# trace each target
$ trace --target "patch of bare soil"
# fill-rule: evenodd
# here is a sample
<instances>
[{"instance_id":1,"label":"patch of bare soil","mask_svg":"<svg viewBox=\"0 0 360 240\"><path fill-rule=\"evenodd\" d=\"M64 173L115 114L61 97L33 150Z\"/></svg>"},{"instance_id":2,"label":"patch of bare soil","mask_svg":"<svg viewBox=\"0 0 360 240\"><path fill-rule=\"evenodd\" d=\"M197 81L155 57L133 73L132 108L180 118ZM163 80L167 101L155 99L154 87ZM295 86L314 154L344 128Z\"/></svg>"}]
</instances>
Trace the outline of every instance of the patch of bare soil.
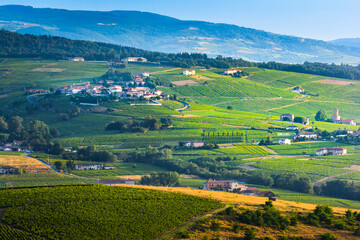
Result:
<instances>
[{"instance_id":1,"label":"patch of bare soil","mask_svg":"<svg viewBox=\"0 0 360 240\"><path fill-rule=\"evenodd\" d=\"M319 82L327 84L340 85L348 85L353 83L357 83L356 82L350 81L334 80L328 79L325 79L318 81Z\"/></svg>"},{"instance_id":2,"label":"patch of bare soil","mask_svg":"<svg viewBox=\"0 0 360 240\"><path fill-rule=\"evenodd\" d=\"M107 110L107 108L99 106L95 106L97 107L92 107L90 110L91 112L98 113L106 112Z\"/></svg>"},{"instance_id":3,"label":"patch of bare soil","mask_svg":"<svg viewBox=\"0 0 360 240\"><path fill-rule=\"evenodd\" d=\"M198 85L200 84L192 80L183 80L181 81L172 81L173 84L177 86L184 86L188 85L191 86Z\"/></svg>"},{"instance_id":4,"label":"patch of bare soil","mask_svg":"<svg viewBox=\"0 0 360 240\"><path fill-rule=\"evenodd\" d=\"M41 68L36 68L30 71L33 72L55 72L53 73L58 72L62 72L66 70L65 68L45 68L39 67Z\"/></svg>"},{"instance_id":5,"label":"patch of bare soil","mask_svg":"<svg viewBox=\"0 0 360 240\"><path fill-rule=\"evenodd\" d=\"M122 179L124 179L139 180L140 180L142 176L146 176L144 175L121 175L119 176L115 176Z\"/></svg>"},{"instance_id":6,"label":"patch of bare soil","mask_svg":"<svg viewBox=\"0 0 360 240\"><path fill-rule=\"evenodd\" d=\"M211 78L201 75L195 75L191 76L191 77L197 80L203 80L208 81L209 80L213 80L215 79Z\"/></svg>"},{"instance_id":7,"label":"patch of bare soil","mask_svg":"<svg viewBox=\"0 0 360 240\"><path fill-rule=\"evenodd\" d=\"M217 145L221 148L231 148L236 146L233 144L219 144Z\"/></svg>"},{"instance_id":8,"label":"patch of bare soil","mask_svg":"<svg viewBox=\"0 0 360 240\"><path fill-rule=\"evenodd\" d=\"M200 117L200 116L189 114L185 114L181 115L171 115L172 117L181 118L187 118Z\"/></svg>"}]
</instances>

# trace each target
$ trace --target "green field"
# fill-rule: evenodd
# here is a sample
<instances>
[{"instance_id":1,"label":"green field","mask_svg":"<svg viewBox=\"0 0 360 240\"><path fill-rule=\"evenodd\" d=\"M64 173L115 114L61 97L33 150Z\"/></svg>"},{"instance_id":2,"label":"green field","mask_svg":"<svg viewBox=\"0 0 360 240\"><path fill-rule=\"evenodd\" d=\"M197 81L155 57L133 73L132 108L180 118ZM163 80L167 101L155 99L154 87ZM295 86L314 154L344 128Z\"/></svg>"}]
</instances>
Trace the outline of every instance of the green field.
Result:
<instances>
[{"instance_id":1,"label":"green field","mask_svg":"<svg viewBox=\"0 0 360 240\"><path fill-rule=\"evenodd\" d=\"M185 141L202 141L213 144L220 144L220 148L208 150L202 149L173 149L173 158L183 162L203 157L215 158L222 157L229 157L222 166L242 171L249 170L242 165L250 162L251 167L263 172L273 174L296 173L302 176L307 176L314 182L326 177L331 177L335 179L360 180L359 174L353 165L360 165L359 160L360 146L328 141L314 141L295 143L291 145L270 145L266 147L258 146L259 141L269 138L276 143L281 138L293 139L295 133L282 129L294 123L278 121L281 114L291 113L297 116L310 118L310 126L315 130L326 130L330 132L341 129L358 130L359 126L353 126L315 121L315 115L318 110L323 110L330 119L335 108L339 108L341 117L360 120L359 101L360 83L314 75L255 68L242 68L250 75L241 79L222 75L224 69L207 69L195 68L196 76L185 76L181 74L184 69L148 63L129 64L126 68L117 69L122 72L150 72L153 78L163 84L157 88L171 95L171 100L159 100L162 106L139 105L133 107L134 100L128 101L122 100L116 101L106 100L97 107L79 105L71 102L71 96L58 96L43 94L33 96L32 99L37 103L39 108L33 112L29 112L30 101L24 93L25 89L40 88L48 89L85 81L91 82L108 71L109 67L104 63L87 62L81 63L31 59L9 59L0 64L0 71L8 73L0 77L0 109L2 114L8 116L20 115L25 121L40 120L59 130L60 136L54 139L67 147L84 147L94 145L97 149L109 151L120 155L143 150L149 146L160 147L167 145L174 147ZM114 178L124 175L143 175L155 172L166 172L167 170L151 165L116 162L107 164L116 168L108 171L73 171L71 175L47 174L26 174L18 176L0 176L0 186L50 185L91 183L98 179ZM171 118L173 127L144 133L134 132L105 131L105 127L111 122L120 121L125 122L130 120L141 121L149 115L158 119ZM319 157L313 156L317 149L325 147L345 147L349 154L345 156L335 156ZM187 179L181 178L179 183L183 186L200 187L203 179ZM80 114L67 120L61 120L58 114L71 111L80 107ZM55 161L61 161L65 172L66 161L60 156L48 156L41 155L41 159L48 160L53 166ZM295 86L300 86L307 92L306 96L290 92ZM180 86L183 80L192 80L191 84ZM184 108L186 102L190 106L182 111L175 110ZM9 136L9 133L3 132L0 135ZM18 153L0 153L1 154L18 154Z\"/></svg>"},{"instance_id":2,"label":"green field","mask_svg":"<svg viewBox=\"0 0 360 240\"><path fill-rule=\"evenodd\" d=\"M111 187L100 185L88 186L72 186L8 189L0 189L0 206L3 210L2 215L2 221L17 229L22 229L28 233L12 230L0 224L0 239L7 239L9 235L26 237L26 239L37 239L41 238L50 239L148 239L154 239L163 233L198 215L221 206L220 202L188 195L151 190L115 187ZM27 238L32 235L39 238Z\"/></svg>"}]
</instances>

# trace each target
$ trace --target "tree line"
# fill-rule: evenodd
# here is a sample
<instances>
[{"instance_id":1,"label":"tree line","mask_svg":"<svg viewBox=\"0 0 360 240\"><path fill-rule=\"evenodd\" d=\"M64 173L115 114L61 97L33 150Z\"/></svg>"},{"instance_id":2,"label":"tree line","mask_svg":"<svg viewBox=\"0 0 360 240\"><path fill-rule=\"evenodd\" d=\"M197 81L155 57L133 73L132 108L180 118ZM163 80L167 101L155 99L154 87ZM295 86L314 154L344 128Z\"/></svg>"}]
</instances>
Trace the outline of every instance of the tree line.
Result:
<instances>
[{"instance_id":1,"label":"tree line","mask_svg":"<svg viewBox=\"0 0 360 240\"><path fill-rule=\"evenodd\" d=\"M51 141L54 138L60 136L59 131L55 128L51 128L45 123L39 120L25 121L22 117L18 116L8 117L0 116L0 132L9 134L8 136L3 134L0 135L0 144L4 144L8 142L18 141L22 141L21 147L32 147L34 151L42 151L57 155L60 154L63 148L61 147L60 143Z\"/></svg>"},{"instance_id":2,"label":"tree line","mask_svg":"<svg viewBox=\"0 0 360 240\"><path fill-rule=\"evenodd\" d=\"M132 56L146 57L151 62L156 62L164 65L168 65L185 68L196 66L201 66L207 68L256 67L303 73L313 74L332 77L337 77L356 80L360 80L360 66L341 65L305 62L304 64L287 64L274 62L260 63L249 62L242 59L236 59L229 57L218 56L215 58L209 58L206 54L196 53L186 53L168 54L138 49L136 48L104 43L79 40L72 40L61 37L55 37L44 35L39 36L27 34L23 35L5 30L0 30L0 57L39 57L47 59L65 59L69 57L81 56L88 60L117 61L124 58Z\"/></svg>"},{"instance_id":3,"label":"tree line","mask_svg":"<svg viewBox=\"0 0 360 240\"><path fill-rule=\"evenodd\" d=\"M168 127L172 125L172 120L169 118L161 118L160 120L151 116L147 116L144 120L139 121L133 120L129 120L125 122L117 121L109 123L104 129L108 131L113 130L117 130L121 132L142 132L144 133L150 131L154 131L158 130L163 127Z\"/></svg>"}]
</instances>

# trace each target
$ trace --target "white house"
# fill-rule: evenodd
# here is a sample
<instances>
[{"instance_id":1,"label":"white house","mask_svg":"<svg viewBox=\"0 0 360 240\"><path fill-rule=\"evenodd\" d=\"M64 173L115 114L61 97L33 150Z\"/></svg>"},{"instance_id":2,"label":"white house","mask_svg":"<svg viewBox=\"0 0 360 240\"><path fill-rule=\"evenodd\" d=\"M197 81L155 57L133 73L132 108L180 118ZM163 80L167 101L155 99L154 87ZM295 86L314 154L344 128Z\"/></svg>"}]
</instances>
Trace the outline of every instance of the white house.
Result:
<instances>
[{"instance_id":1,"label":"white house","mask_svg":"<svg viewBox=\"0 0 360 240\"><path fill-rule=\"evenodd\" d=\"M290 145L291 143L291 141L292 140L283 138L279 140L279 144L286 145Z\"/></svg>"},{"instance_id":2,"label":"white house","mask_svg":"<svg viewBox=\"0 0 360 240\"><path fill-rule=\"evenodd\" d=\"M129 57L127 58L121 59L121 61L132 62L147 62L147 59L143 57Z\"/></svg>"},{"instance_id":3,"label":"white house","mask_svg":"<svg viewBox=\"0 0 360 240\"><path fill-rule=\"evenodd\" d=\"M318 156L322 156L327 155L330 153L332 153L334 155L346 155L347 153L347 149L345 148L322 148L324 149L319 149L316 151L316 155Z\"/></svg>"},{"instance_id":4,"label":"white house","mask_svg":"<svg viewBox=\"0 0 360 240\"><path fill-rule=\"evenodd\" d=\"M294 139L301 138L313 139L317 139L317 135L316 133L306 132L302 132L304 133L299 133L299 134L294 136Z\"/></svg>"},{"instance_id":5,"label":"white house","mask_svg":"<svg viewBox=\"0 0 360 240\"><path fill-rule=\"evenodd\" d=\"M297 87L293 89L292 92L301 94L305 92L304 91L302 88L298 87Z\"/></svg>"},{"instance_id":6,"label":"white house","mask_svg":"<svg viewBox=\"0 0 360 240\"><path fill-rule=\"evenodd\" d=\"M287 129L286 130L294 131L299 130L299 127L295 126L289 126L285 128Z\"/></svg>"},{"instance_id":7,"label":"white house","mask_svg":"<svg viewBox=\"0 0 360 240\"><path fill-rule=\"evenodd\" d=\"M186 147L195 147L195 148L204 146L204 143L201 141L188 141L190 142L185 142L184 145Z\"/></svg>"},{"instance_id":8,"label":"white house","mask_svg":"<svg viewBox=\"0 0 360 240\"><path fill-rule=\"evenodd\" d=\"M85 61L83 57L73 57L75 58L70 58L69 61L78 62L84 62Z\"/></svg>"},{"instance_id":9,"label":"white house","mask_svg":"<svg viewBox=\"0 0 360 240\"><path fill-rule=\"evenodd\" d=\"M227 75L232 75L238 72L240 70L232 69L228 69L224 71L224 74Z\"/></svg>"},{"instance_id":10,"label":"white house","mask_svg":"<svg viewBox=\"0 0 360 240\"><path fill-rule=\"evenodd\" d=\"M188 76L196 75L195 74L195 70L184 70L183 73L183 75Z\"/></svg>"},{"instance_id":11,"label":"white house","mask_svg":"<svg viewBox=\"0 0 360 240\"><path fill-rule=\"evenodd\" d=\"M97 163L77 163L79 164L75 164L75 170L102 170L103 168L103 164Z\"/></svg>"},{"instance_id":12,"label":"white house","mask_svg":"<svg viewBox=\"0 0 360 240\"><path fill-rule=\"evenodd\" d=\"M206 190L213 190L219 187L223 188L226 191L233 191L236 189L240 188L242 192L242 190L246 190L247 188L247 186L238 184L238 182L231 180L217 180L209 179L208 181L204 183L203 189Z\"/></svg>"}]
</instances>

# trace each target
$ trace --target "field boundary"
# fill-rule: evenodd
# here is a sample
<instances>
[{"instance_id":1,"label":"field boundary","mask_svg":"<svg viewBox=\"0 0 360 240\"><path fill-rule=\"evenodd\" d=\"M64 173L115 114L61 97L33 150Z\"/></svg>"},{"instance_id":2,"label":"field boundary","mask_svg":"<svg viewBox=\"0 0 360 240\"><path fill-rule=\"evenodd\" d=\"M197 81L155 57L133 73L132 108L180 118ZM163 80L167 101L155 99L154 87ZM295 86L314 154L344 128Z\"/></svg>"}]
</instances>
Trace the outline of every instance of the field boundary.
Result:
<instances>
[{"instance_id":1,"label":"field boundary","mask_svg":"<svg viewBox=\"0 0 360 240\"><path fill-rule=\"evenodd\" d=\"M160 236L155 239L156 240L160 240L162 239L173 232L183 227L191 222L192 222L204 216L212 214L219 211L223 210L228 206L226 205L225 205L221 207L208 212L206 212L189 220L174 228L166 232Z\"/></svg>"}]
</instances>

